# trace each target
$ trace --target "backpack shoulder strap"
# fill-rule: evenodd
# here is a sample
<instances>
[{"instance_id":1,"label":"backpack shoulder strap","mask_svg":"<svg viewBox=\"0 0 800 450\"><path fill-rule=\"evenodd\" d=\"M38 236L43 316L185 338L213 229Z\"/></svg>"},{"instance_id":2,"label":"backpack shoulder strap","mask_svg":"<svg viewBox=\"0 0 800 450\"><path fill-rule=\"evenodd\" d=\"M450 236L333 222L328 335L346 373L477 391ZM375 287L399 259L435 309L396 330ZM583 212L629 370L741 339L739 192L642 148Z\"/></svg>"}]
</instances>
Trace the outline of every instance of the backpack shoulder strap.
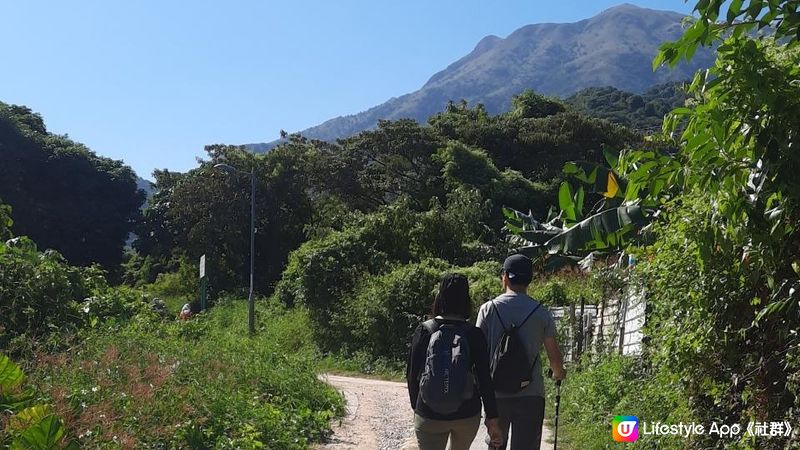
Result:
<instances>
[{"instance_id":1,"label":"backpack shoulder strap","mask_svg":"<svg viewBox=\"0 0 800 450\"><path fill-rule=\"evenodd\" d=\"M538 304L520 325L520 327L538 310L542 303L538 303ZM532 372L538 360L539 360L540 354L537 352L535 355L529 371L530 372Z\"/></svg>"},{"instance_id":2,"label":"backpack shoulder strap","mask_svg":"<svg viewBox=\"0 0 800 450\"><path fill-rule=\"evenodd\" d=\"M423 326L430 336L438 330L438 325L435 319L430 319L422 323Z\"/></svg>"},{"instance_id":3,"label":"backpack shoulder strap","mask_svg":"<svg viewBox=\"0 0 800 450\"><path fill-rule=\"evenodd\" d=\"M504 331L508 330L507 329L503 320L499 312L499 307L498 309L497 305L494 300L491 300L492 305L500 323Z\"/></svg>"},{"instance_id":4,"label":"backpack shoulder strap","mask_svg":"<svg viewBox=\"0 0 800 450\"><path fill-rule=\"evenodd\" d=\"M541 303L536 302L538 303L537 305L528 315L517 327L517 328L521 328L534 313L541 307Z\"/></svg>"},{"instance_id":5,"label":"backpack shoulder strap","mask_svg":"<svg viewBox=\"0 0 800 450\"><path fill-rule=\"evenodd\" d=\"M529 372L531 372L533 371L538 360L540 355L538 354L536 354L530 367Z\"/></svg>"}]
</instances>

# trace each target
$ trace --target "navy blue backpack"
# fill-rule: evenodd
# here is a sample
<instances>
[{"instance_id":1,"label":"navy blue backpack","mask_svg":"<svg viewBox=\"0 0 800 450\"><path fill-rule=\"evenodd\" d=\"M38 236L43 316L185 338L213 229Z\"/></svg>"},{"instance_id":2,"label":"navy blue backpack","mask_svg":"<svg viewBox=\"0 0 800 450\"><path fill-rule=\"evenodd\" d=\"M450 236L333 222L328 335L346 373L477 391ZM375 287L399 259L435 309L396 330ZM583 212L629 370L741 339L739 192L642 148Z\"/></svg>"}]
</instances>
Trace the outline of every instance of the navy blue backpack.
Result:
<instances>
[{"instance_id":1,"label":"navy blue backpack","mask_svg":"<svg viewBox=\"0 0 800 450\"><path fill-rule=\"evenodd\" d=\"M474 391L474 377L472 371L473 362L466 333L470 324L450 324L444 323L440 325L433 319L423 324L430 334L425 367L420 379L420 394L423 401L432 410L441 414L450 414L458 410L465 400L472 398Z\"/></svg>"}]
</instances>

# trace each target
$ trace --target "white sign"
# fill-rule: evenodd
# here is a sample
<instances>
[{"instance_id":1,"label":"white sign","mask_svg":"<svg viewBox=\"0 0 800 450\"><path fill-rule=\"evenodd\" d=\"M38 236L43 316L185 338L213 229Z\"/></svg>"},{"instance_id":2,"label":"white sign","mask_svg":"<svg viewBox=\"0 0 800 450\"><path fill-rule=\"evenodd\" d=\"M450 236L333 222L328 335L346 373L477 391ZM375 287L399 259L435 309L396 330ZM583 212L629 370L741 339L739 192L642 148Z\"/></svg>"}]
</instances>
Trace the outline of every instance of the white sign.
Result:
<instances>
[{"instance_id":1,"label":"white sign","mask_svg":"<svg viewBox=\"0 0 800 450\"><path fill-rule=\"evenodd\" d=\"M205 277L206 261L206 255L202 255L200 259L199 271L199 275L201 279L202 278Z\"/></svg>"}]
</instances>

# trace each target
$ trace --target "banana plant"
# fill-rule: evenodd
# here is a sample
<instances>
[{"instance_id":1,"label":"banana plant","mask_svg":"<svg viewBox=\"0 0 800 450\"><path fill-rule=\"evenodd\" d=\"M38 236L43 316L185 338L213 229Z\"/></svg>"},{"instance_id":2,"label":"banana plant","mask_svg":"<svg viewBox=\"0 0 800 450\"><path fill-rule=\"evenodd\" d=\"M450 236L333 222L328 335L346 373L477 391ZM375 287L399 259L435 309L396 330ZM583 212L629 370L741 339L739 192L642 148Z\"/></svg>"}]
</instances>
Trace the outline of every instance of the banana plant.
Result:
<instances>
[{"instance_id":1,"label":"banana plant","mask_svg":"<svg viewBox=\"0 0 800 450\"><path fill-rule=\"evenodd\" d=\"M537 258L546 254L581 255L597 250L607 250L621 248L630 240L631 233L649 223L653 212L638 205L629 205L603 210L569 226L560 227L551 223L540 223L529 215L509 208L503 208L507 218L506 227L514 236L512 243L525 244L517 250L527 256Z\"/></svg>"},{"instance_id":2,"label":"banana plant","mask_svg":"<svg viewBox=\"0 0 800 450\"><path fill-rule=\"evenodd\" d=\"M579 259L592 251L620 249L632 239L635 232L647 225L658 211L647 206L638 195L643 192L652 193L652 186L644 186L636 180L647 179L643 175L654 168L647 165L628 161L621 162L619 156L609 151L604 151L608 167L588 162L570 162L565 165L564 172L568 177L578 182L575 188L566 180L560 185L558 195L560 214L541 222L528 214L509 208L503 210L506 220L506 230L510 232L512 244L520 246L517 251L535 259L542 258L553 260L553 255L559 255L561 261ZM584 214L587 194L593 194L601 199ZM616 170L621 164L637 178L632 182L620 175Z\"/></svg>"}]
</instances>

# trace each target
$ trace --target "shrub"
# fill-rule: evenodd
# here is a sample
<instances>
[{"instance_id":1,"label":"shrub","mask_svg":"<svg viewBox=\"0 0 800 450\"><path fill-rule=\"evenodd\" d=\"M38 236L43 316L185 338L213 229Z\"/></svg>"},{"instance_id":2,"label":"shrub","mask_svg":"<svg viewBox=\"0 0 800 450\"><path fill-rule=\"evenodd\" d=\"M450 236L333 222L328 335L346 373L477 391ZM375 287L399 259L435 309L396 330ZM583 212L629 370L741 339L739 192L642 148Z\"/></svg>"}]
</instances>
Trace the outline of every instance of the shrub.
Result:
<instances>
[{"instance_id":1,"label":"shrub","mask_svg":"<svg viewBox=\"0 0 800 450\"><path fill-rule=\"evenodd\" d=\"M274 292L274 298L287 306L298 305L307 308L319 346L325 352L345 350L349 352L363 348L372 332L364 331L361 326L373 326L378 317L388 320L397 319L378 309L394 307L388 299L373 300L384 306L370 306L366 291L392 288L403 290L402 314L422 317L430 306L419 306L431 300L428 294L435 284L435 278L451 265L466 264L497 251L490 245L483 244L482 226L477 222L486 212L478 191L463 188L453 193L444 208L435 200L429 211L415 212L408 201L400 199L376 212L358 216L339 230L333 230L307 242L289 256L289 262ZM392 330L405 341L408 318L391 323ZM400 286L399 280L414 275L422 276L414 286ZM379 355L396 357L397 348L390 350L383 344L375 344L381 348ZM403 264L411 264L412 268L404 269L392 276L387 275ZM423 270L432 260L439 260L434 271ZM359 327L351 324L355 317L361 320ZM473 273L483 275L484 266Z\"/></svg>"},{"instance_id":2,"label":"shrub","mask_svg":"<svg viewBox=\"0 0 800 450\"><path fill-rule=\"evenodd\" d=\"M482 304L498 296L502 291L502 285L500 279L500 275L501 263L492 261L482 261L468 267L453 269L469 278L470 292L473 310L473 314L471 318L474 321L477 316L478 310Z\"/></svg>"},{"instance_id":3,"label":"shrub","mask_svg":"<svg viewBox=\"0 0 800 450\"><path fill-rule=\"evenodd\" d=\"M595 304L601 297L601 292L593 277L578 273L569 272L565 271L554 275L534 279L529 290L531 296L547 305L554 306L567 306L572 304L579 305L582 297L587 304Z\"/></svg>"},{"instance_id":4,"label":"shrub","mask_svg":"<svg viewBox=\"0 0 800 450\"><path fill-rule=\"evenodd\" d=\"M348 301L341 315L336 316L337 327L348 328L352 340L345 343L345 349L356 353L364 352L376 358L383 358L401 362L406 356L411 335L420 323L430 317L431 306L442 275L447 272L459 272L470 280L470 292L474 313L485 302L501 292L498 277L498 263L482 262L470 267L452 266L445 261L437 259L426 259L421 262L398 266L391 271L373 278L365 278ZM473 322L476 314L472 315Z\"/></svg>"},{"instance_id":5,"label":"shrub","mask_svg":"<svg viewBox=\"0 0 800 450\"><path fill-rule=\"evenodd\" d=\"M11 218L11 209L8 205L3 205L0 198L0 240L4 240L12 238L11 227L13 225L13 221Z\"/></svg>"},{"instance_id":6,"label":"shrub","mask_svg":"<svg viewBox=\"0 0 800 450\"><path fill-rule=\"evenodd\" d=\"M0 244L0 313L4 323L0 327L0 347L14 355L29 347L32 339L56 347L64 344L61 338L46 339L51 335L64 336L83 327L96 325L100 322L110 318L125 318L134 315L145 304L138 295L128 290L113 289L107 284L103 271L95 267L81 268L71 266L56 252L49 250L43 253L38 252L34 243L25 237L19 237Z\"/></svg>"},{"instance_id":7,"label":"shrub","mask_svg":"<svg viewBox=\"0 0 800 450\"><path fill-rule=\"evenodd\" d=\"M757 264L749 249L719 234L721 228L715 220L717 212L712 210L712 203L705 194L682 197L680 204L671 204L666 220L655 224L656 243L644 250L639 267L647 286L649 314L645 332L650 338L647 355L655 366L675 374L693 409L700 417L725 423L745 423L767 417L795 418L799 401L793 393L792 381L797 370L795 328L789 326L795 319L789 311L760 320L757 314L767 290L758 278L766 266ZM779 438L757 445L747 436L735 447L732 442L723 445L716 436L696 436L691 443L698 448L784 448Z\"/></svg>"},{"instance_id":8,"label":"shrub","mask_svg":"<svg viewBox=\"0 0 800 450\"><path fill-rule=\"evenodd\" d=\"M35 338L59 328L70 329L81 320L75 303L89 294L81 269L67 265L61 256L56 252L38 253L35 244L27 238L16 238L4 244L0 242L0 299L0 314L3 318L3 323L0 327L0 348L9 349L13 339L25 336Z\"/></svg>"},{"instance_id":9,"label":"shrub","mask_svg":"<svg viewBox=\"0 0 800 450\"><path fill-rule=\"evenodd\" d=\"M432 200L429 210L424 212L414 214L413 224L407 236L413 258L417 260L428 258L436 258L445 260L455 265L470 265L477 261L497 257L499 253L496 236L486 224L489 218L491 203L485 200L477 189L462 187L454 188L447 196L447 204L443 207L437 199Z\"/></svg>"},{"instance_id":10,"label":"shrub","mask_svg":"<svg viewBox=\"0 0 800 450\"><path fill-rule=\"evenodd\" d=\"M177 271L186 259L176 256L169 259L156 257L148 255L144 256L133 248L126 252L124 261L121 267L122 271L121 282L132 287L140 287L145 285L154 283L158 275L164 273Z\"/></svg>"},{"instance_id":11,"label":"shrub","mask_svg":"<svg viewBox=\"0 0 800 450\"><path fill-rule=\"evenodd\" d=\"M318 240L313 240L304 244L296 251L290 254L288 265L276 287L274 297L283 304L288 306L297 305L307 308L313 324L313 329L318 343L323 350L332 350L337 348L340 343L348 341L344 330L334 325L333 317L340 313L343 299L350 293L359 279L367 278L384 270L388 259L386 253L374 247L375 243L368 239L368 230L364 228L349 228L342 231L335 231Z\"/></svg>"},{"instance_id":12,"label":"shrub","mask_svg":"<svg viewBox=\"0 0 800 450\"><path fill-rule=\"evenodd\" d=\"M178 269L172 272L159 273L152 284L143 286L145 290L161 297L172 299L181 299L181 301L189 302L198 296L199 288L199 275L197 266L191 263L185 258L179 258L176 263Z\"/></svg>"},{"instance_id":13,"label":"shrub","mask_svg":"<svg viewBox=\"0 0 800 450\"><path fill-rule=\"evenodd\" d=\"M569 304L570 300L563 283L554 280L550 280L541 285L537 285L531 293L533 297L549 305L557 306L561 306Z\"/></svg>"},{"instance_id":14,"label":"shrub","mask_svg":"<svg viewBox=\"0 0 800 450\"><path fill-rule=\"evenodd\" d=\"M401 266L387 273L374 278L364 278L363 283L355 292L351 300L347 301L343 314L336 318L342 327L349 327L354 338L352 344L355 349L365 350L372 355L402 359L407 352L409 340L415 329L429 312L438 282L444 272L448 270L448 264L441 260L430 259L423 262Z\"/></svg>"}]
</instances>

